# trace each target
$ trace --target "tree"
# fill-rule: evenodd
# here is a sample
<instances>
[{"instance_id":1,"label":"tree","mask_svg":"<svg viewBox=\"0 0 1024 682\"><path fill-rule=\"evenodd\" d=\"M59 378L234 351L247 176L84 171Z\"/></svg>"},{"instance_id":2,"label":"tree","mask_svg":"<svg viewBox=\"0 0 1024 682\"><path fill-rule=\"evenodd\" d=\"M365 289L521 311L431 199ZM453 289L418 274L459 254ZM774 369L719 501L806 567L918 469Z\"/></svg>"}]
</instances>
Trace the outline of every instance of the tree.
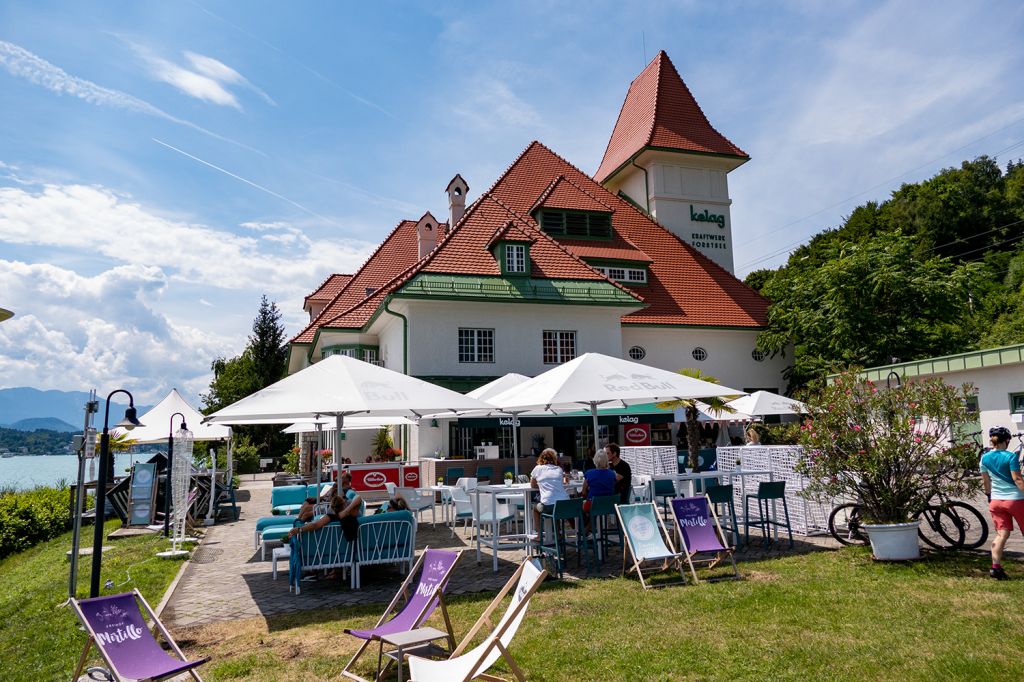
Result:
<instances>
[{"instance_id":1,"label":"tree","mask_svg":"<svg viewBox=\"0 0 1024 682\"><path fill-rule=\"evenodd\" d=\"M221 357L216 358L210 365L214 375L210 385L209 392L201 396L207 414L220 409L237 401L259 390L259 383L250 349L246 348L241 355L228 359Z\"/></svg>"},{"instance_id":2,"label":"tree","mask_svg":"<svg viewBox=\"0 0 1024 682\"><path fill-rule=\"evenodd\" d=\"M731 413L736 411L726 405L726 397L708 397L704 398L686 399L675 401L668 401L656 404L659 409L673 409L686 408L686 428L688 447L688 457L689 467L695 471L699 471L700 432L698 422L699 414L696 404L698 400L708 405L712 412L719 413ZM716 377L703 373L700 369L690 368L678 369L678 373L684 376L715 384L721 383Z\"/></svg>"},{"instance_id":3,"label":"tree","mask_svg":"<svg viewBox=\"0 0 1024 682\"><path fill-rule=\"evenodd\" d=\"M758 338L758 348L777 354L792 346L794 350L793 364L786 370L791 386L802 386L831 372L855 366L872 366L930 356L960 352L974 341L972 286L984 268L975 262L956 265L946 258L916 256L916 241L897 232L881 234L859 242L837 241L824 250L822 264L813 268L785 268L767 282L764 294L774 302L768 313L768 327Z\"/></svg>"},{"instance_id":4,"label":"tree","mask_svg":"<svg viewBox=\"0 0 1024 682\"><path fill-rule=\"evenodd\" d=\"M268 301L265 294L261 299L260 307L252 327L252 334L249 338L248 349L251 355L256 382L259 388L266 387L284 377L287 369L288 350L285 329L281 321L281 313L274 302Z\"/></svg>"}]
</instances>

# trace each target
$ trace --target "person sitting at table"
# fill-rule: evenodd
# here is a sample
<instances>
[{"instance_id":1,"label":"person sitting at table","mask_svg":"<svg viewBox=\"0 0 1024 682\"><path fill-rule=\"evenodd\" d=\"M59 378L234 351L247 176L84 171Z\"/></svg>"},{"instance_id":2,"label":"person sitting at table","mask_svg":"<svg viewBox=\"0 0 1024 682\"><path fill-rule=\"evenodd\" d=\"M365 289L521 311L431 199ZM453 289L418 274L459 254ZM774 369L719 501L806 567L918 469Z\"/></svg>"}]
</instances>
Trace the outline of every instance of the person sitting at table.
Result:
<instances>
[{"instance_id":1,"label":"person sitting at table","mask_svg":"<svg viewBox=\"0 0 1024 682\"><path fill-rule=\"evenodd\" d=\"M403 510L408 510L409 508L407 500L396 490L393 496L392 496L381 505L374 513L378 514Z\"/></svg>"},{"instance_id":2,"label":"person sitting at table","mask_svg":"<svg viewBox=\"0 0 1024 682\"><path fill-rule=\"evenodd\" d=\"M749 446L760 446L761 442L759 433L754 426L750 426L746 431L747 440L746 445Z\"/></svg>"},{"instance_id":3,"label":"person sitting at table","mask_svg":"<svg viewBox=\"0 0 1024 682\"><path fill-rule=\"evenodd\" d=\"M618 475L615 486L615 491L620 495L620 504L628 504L632 493L632 478L631 467L626 461L621 459L619 455L620 450L618 444L609 442L605 449L611 467Z\"/></svg>"},{"instance_id":4,"label":"person sitting at table","mask_svg":"<svg viewBox=\"0 0 1024 682\"><path fill-rule=\"evenodd\" d=\"M585 498L584 509L586 524L586 533L590 533L590 519L589 512L593 498L615 494L615 486L621 476L609 468L609 461L607 453L603 450L594 455L593 460L594 468L584 472L584 480L580 494Z\"/></svg>"},{"instance_id":5,"label":"person sitting at table","mask_svg":"<svg viewBox=\"0 0 1024 682\"><path fill-rule=\"evenodd\" d=\"M318 502L317 497L311 496L304 500L297 515L298 520L305 522L312 520L316 506Z\"/></svg>"},{"instance_id":6,"label":"person sitting at table","mask_svg":"<svg viewBox=\"0 0 1024 682\"><path fill-rule=\"evenodd\" d=\"M538 457L537 464L531 472L531 487L539 491L540 501L536 506L533 513L536 528L541 528L541 513L551 513L555 502L561 500L568 500L569 496L566 489L567 475L558 463L556 450L547 447Z\"/></svg>"}]
</instances>

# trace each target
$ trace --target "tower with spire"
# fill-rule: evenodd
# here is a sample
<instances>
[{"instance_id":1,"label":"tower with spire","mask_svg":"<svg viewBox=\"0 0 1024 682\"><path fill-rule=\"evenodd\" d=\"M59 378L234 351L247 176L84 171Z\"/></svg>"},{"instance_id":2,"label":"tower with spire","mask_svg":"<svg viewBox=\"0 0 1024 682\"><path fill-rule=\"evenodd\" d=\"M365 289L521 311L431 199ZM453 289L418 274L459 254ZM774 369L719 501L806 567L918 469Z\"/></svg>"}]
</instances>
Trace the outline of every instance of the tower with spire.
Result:
<instances>
[{"instance_id":1,"label":"tower with spire","mask_svg":"<svg viewBox=\"0 0 1024 682\"><path fill-rule=\"evenodd\" d=\"M631 84L595 178L602 185L648 212L653 218L729 272L734 272L730 207L727 174L749 160L749 156L712 126L666 53L662 50Z\"/></svg>"}]
</instances>

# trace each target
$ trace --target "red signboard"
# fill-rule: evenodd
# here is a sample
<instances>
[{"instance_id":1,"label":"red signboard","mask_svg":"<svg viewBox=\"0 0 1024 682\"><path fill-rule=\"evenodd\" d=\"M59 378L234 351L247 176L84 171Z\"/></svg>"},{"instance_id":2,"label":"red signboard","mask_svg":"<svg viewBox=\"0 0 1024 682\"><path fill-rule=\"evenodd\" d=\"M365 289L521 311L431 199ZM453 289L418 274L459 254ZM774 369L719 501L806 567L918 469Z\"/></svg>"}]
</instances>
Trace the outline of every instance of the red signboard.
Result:
<instances>
[{"instance_id":1,"label":"red signboard","mask_svg":"<svg viewBox=\"0 0 1024 682\"><path fill-rule=\"evenodd\" d=\"M400 485L403 487L419 488L420 484L420 473L418 465L402 466L402 476L403 480Z\"/></svg>"},{"instance_id":2,"label":"red signboard","mask_svg":"<svg viewBox=\"0 0 1024 682\"><path fill-rule=\"evenodd\" d=\"M354 467L350 469L352 476L352 488L357 491L378 491L382 492L386 490L385 483L391 483L397 486L403 485L400 479L400 468L395 466L384 466L380 467Z\"/></svg>"},{"instance_id":3,"label":"red signboard","mask_svg":"<svg viewBox=\"0 0 1024 682\"><path fill-rule=\"evenodd\" d=\"M641 423L639 424L628 424L624 426L624 443L628 446L649 446L651 443L651 425L647 423Z\"/></svg>"}]
</instances>

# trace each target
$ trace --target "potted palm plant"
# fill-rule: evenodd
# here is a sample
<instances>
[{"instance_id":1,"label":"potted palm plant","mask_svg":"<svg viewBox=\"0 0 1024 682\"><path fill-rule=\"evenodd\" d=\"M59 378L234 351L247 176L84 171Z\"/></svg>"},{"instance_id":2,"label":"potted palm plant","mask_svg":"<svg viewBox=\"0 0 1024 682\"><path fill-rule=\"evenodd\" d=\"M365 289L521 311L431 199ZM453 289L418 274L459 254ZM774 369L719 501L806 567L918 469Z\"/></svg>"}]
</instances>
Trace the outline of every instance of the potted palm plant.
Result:
<instances>
[{"instance_id":1,"label":"potted palm plant","mask_svg":"<svg viewBox=\"0 0 1024 682\"><path fill-rule=\"evenodd\" d=\"M916 516L935 495L960 496L977 490L978 481L967 474L977 466L974 444L956 442L970 419L965 400L975 393L969 384L956 388L937 379L905 382L892 388L879 387L851 372L841 375L808 400L810 414L801 425L799 441L806 451L797 468L810 479L805 494L827 499L852 498L861 504L861 517L876 559L903 560L919 558Z\"/></svg>"}]
</instances>

